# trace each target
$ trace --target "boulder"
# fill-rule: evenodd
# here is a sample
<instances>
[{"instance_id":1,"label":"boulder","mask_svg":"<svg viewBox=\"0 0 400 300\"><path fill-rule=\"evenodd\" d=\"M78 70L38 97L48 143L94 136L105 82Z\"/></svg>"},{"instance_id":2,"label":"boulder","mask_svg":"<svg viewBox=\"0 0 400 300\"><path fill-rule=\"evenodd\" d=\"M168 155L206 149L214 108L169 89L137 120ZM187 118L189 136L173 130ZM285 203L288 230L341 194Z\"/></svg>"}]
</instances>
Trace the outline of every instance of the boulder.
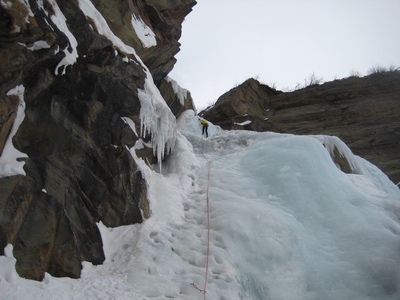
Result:
<instances>
[{"instance_id":1,"label":"boulder","mask_svg":"<svg viewBox=\"0 0 400 300\"><path fill-rule=\"evenodd\" d=\"M268 102L272 97L281 93L271 88L266 85L260 84L256 79L250 78L240 85L232 89L220 97L214 105L201 112L200 115L225 129L243 129L257 131L265 131L271 129L271 126L265 121L268 107Z\"/></svg>"}]
</instances>

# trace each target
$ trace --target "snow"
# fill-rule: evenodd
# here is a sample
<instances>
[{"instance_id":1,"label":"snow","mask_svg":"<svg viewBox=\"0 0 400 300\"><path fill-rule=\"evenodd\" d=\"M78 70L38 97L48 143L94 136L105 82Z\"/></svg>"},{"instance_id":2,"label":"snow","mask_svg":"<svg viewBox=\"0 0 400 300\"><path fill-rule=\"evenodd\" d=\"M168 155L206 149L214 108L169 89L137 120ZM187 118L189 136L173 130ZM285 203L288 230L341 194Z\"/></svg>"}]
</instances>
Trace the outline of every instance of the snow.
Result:
<instances>
[{"instance_id":1,"label":"snow","mask_svg":"<svg viewBox=\"0 0 400 300\"><path fill-rule=\"evenodd\" d=\"M12 4L11 0L0 0L0 4L6 9L10 9L11 8L13 3Z\"/></svg>"},{"instance_id":2,"label":"snow","mask_svg":"<svg viewBox=\"0 0 400 300\"><path fill-rule=\"evenodd\" d=\"M137 59L139 59L136 54L135 50L131 47L127 45L118 37L112 32L103 16L101 14L95 7L90 0L79 0L79 6L82 11L85 15L93 20L95 24L97 32L102 35L108 38L114 45L117 48L122 52L127 54L131 54L135 55Z\"/></svg>"},{"instance_id":3,"label":"snow","mask_svg":"<svg viewBox=\"0 0 400 300\"><path fill-rule=\"evenodd\" d=\"M180 101L180 104L183 106L185 102L185 100L187 96L188 91L185 89L179 86L179 85L176 81L171 78L167 76L165 79L165 80L171 84L174 91Z\"/></svg>"},{"instance_id":4,"label":"snow","mask_svg":"<svg viewBox=\"0 0 400 300\"><path fill-rule=\"evenodd\" d=\"M47 49L51 47L47 42L43 40L40 40L35 42L31 45L26 47L30 50L33 51L44 49Z\"/></svg>"},{"instance_id":5,"label":"snow","mask_svg":"<svg viewBox=\"0 0 400 300\"><path fill-rule=\"evenodd\" d=\"M250 120L246 120L246 121L239 123L233 123L240 126L244 126L252 123L252 121Z\"/></svg>"},{"instance_id":6,"label":"snow","mask_svg":"<svg viewBox=\"0 0 400 300\"><path fill-rule=\"evenodd\" d=\"M77 46L78 44L76 39L67 26L66 19L55 0L48 0L49 4L52 8L55 13L50 15L51 19L58 29L66 35L69 41L69 46L63 50L65 56L60 62L55 69L55 75L60 75L60 69L61 71L61 75L65 75L65 70L68 65L73 65L76 61L78 57ZM47 14L46 10L44 10L46 13Z\"/></svg>"},{"instance_id":7,"label":"snow","mask_svg":"<svg viewBox=\"0 0 400 300\"><path fill-rule=\"evenodd\" d=\"M225 131L209 122L209 138L201 137L201 126L193 111L186 111L177 121L176 143L174 149L163 165L162 173L154 171L132 153L147 181L152 216L141 224L111 228L98 224L103 238L106 262L98 267L85 262L81 279L55 278L47 274L42 283L19 278L12 266L15 262L8 247L6 256L1 257L0 288L3 299L202 299L311 299L372 299L400 299L400 263L398 258L400 242L400 191L380 170L365 160L352 154L341 141L331 137L290 135L267 132ZM329 146L334 144L357 168L357 174L345 174L336 167L329 154ZM193 283L202 289L206 275L207 231L206 194L208 183L210 204L210 252L207 288L205 296L193 287ZM211 162L209 183L207 159Z\"/></svg>"},{"instance_id":8,"label":"snow","mask_svg":"<svg viewBox=\"0 0 400 300\"><path fill-rule=\"evenodd\" d=\"M23 43L17 43L25 47L31 51L34 51L43 49L47 49L51 47L46 41L42 40L38 40L31 44L29 46Z\"/></svg>"},{"instance_id":9,"label":"snow","mask_svg":"<svg viewBox=\"0 0 400 300\"><path fill-rule=\"evenodd\" d=\"M0 256L0 263L1 267L0 272L0 278L2 282L4 279L7 283L11 284L15 283L18 279L18 275L15 271L15 263L16 261L14 257L12 252L14 247L10 244L8 244L4 249L4 256ZM1 281L0 283L1 286Z\"/></svg>"},{"instance_id":10,"label":"snow","mask_svg":"<svg viewBox=\"0 0 400 300\"><path fill-rule=\"evenodd\" d=\"M156 46L157 44L156 38L154 33L144 22L141 18L140 16L136 16L135 14L132 14L131 21L133 27L135 31L143 46L143 47L148 48L153 47L151 46Z\"/></svg>"},{"instance_id":11,"label":"snow","mask_svg":"<svg viewBox=\"0 0 400 300\"><path fill-rule=\"evenodd\" d=\"M24 93L25 89L23 85L18 85L18 86L7 92L7 96L15 95L19 97L19 103L17 111L17 115L15 119L0 157L0 177L10 176L17 175L24 175L26 174L23 168L25 163L23 158L29 157L26 154L21 152L15 148L12 142L12 139L17 132L20 125L23 121L25 117L25 108Z\"/></svg>"},{"instance_id":12,"label":"snow","mask_svg":"<svg viewBox=\"0 0 400 300\"><path fill-rule=\"evenodd\" d=\"M136 136L140 136L137 134L136 127L136 126L133 120L127 117L121 117L121 118L125 123L129 125L131 129L135 134Z\"/></svg>"}]
</instances>

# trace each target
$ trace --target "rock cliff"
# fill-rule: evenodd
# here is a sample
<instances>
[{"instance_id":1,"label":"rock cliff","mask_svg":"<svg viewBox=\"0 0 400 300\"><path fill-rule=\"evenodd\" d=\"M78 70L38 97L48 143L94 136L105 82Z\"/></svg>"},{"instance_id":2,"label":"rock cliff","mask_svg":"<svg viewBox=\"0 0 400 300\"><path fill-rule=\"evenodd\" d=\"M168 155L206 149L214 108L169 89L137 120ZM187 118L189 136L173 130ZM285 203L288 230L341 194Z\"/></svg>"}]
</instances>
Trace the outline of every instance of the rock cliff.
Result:
<instances>
[{"instance_id":1,"label":"rock cliff","mask_svg":"<svg viewBox=\"0 0 400 300\"><path fill-rule=\"evenodd\" d=\"M385 172L392 181L396 183L400 182L400 71L393 71L373 74L362 78L353 77L308 87L291 92L280 92L260 83L254 79L250 79L220 97L213 106L200 113L205 118L225 129L241 129L259 131L272 131L284 133L303 134L318 134L338 136L351 148L354 153L368 160Z\"/></svg>"},{"instance_id":2,"label":"rock cliff","mask_svg":"<svg viewBox=\"0 0 400 300\"><path fill-rule=\"evenodd\" d=\"M196 2L192 0L91 0L31 0L27 1L5 0L0 2L0 240L0 255L7 244L13 244L17 271L23 277L41 280L46 272L54 276L80 277L82 260L100 264L104 259L101 237L96 223L101 221L109 227L140 222L150 215L145 180L135 161L135 155L144 157L151 163L162 157L164 145L154 142L154 123L175 119L171 111L155 101L163 94L176 116L185 108L194 108L189 93L177 93L177 85L167 77L175 62L174 56L179 50L181 24ZM10 160L10 153L18 155ZM144 147L133 147L138 143Z\"/></svg>"}]
</instances>

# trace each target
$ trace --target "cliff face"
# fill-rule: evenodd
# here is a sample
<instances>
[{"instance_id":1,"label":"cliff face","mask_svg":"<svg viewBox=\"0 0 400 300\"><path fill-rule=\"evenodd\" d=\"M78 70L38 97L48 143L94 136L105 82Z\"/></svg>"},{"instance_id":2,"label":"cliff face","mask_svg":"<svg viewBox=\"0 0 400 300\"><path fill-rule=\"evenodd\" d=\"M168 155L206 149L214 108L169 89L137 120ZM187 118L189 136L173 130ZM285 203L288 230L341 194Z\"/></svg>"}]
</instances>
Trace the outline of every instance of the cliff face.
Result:
<instances>
[{"instance_id":1,"label":"cliff face","mask_svg":"<svg viewBox=\"0 0 400 300\"><path fill-rule=\"evenodd\" d=\"M202 116L225 129L241 129L259 131L272 131L284 133L303 134L318 134L339 136L351 149L354 153L366 159L374 164L387 174L392 181L396 183L400 182L400 72L388 72L375 74L362 78L349 78L312 86L292 92L284 93L270 88L253 79L249 79L241 85L231 90L219 98L215 105L202 112Z\"/></svg>"},{"instance_id":2,"label":"cliff face","mask_svg":"<svg viewBox=\"0 0 400 300\"><path fill-rule=\"evenodd\" d=\"M130 150L152 162L163 157L152 154L162 146L153 141L153 123L174 117L168 108L156 103L154 99L162 97L157 93L165 94L177 116L184 107L193 108L190 94L186 93L183 98L173 93L175 84L166 77L175 63L174 55L180 50L178 40L181 34L181 24L196 2L192 0L160 1L144 0L89 1L31 0L24 4L18 0L9 0L0 2L0 238L0 254L8 243L13 244L17 271L23 277L41 280L46 272L54 276L80 277L81 260L99 264L104 260L101 238L96 223L100 221L109 227L140 222L150 215L145 181ZM134 147L140 141L140 145L152 143L153 147ZM10 152L18 155L10 161Z\"/></svg>"}]
</instances>

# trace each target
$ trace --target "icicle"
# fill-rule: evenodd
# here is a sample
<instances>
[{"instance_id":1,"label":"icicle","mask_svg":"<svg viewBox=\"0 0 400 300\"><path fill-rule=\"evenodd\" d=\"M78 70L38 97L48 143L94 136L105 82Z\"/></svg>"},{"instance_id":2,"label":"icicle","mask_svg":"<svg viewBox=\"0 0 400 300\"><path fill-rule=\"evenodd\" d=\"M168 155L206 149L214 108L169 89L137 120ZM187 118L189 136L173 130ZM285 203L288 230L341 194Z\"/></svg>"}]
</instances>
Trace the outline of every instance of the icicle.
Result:
<instances>
[{"instance_id":1,"label":"icicle","mask_svg":"<svg viewBox=\"0 0 400 300\"><path fill-rule=\"evenodd\" d=\"M148 71L143 90L139 89L138 94L141 105L140 116L141 121L140 134L143 137L151 133L151 142L153 149L153 153L157 158L161 172L161 163L164 157L165 151L172 151L176 138L176 119L155 85L149 72Z\"/></svg>"}]
</instances>

